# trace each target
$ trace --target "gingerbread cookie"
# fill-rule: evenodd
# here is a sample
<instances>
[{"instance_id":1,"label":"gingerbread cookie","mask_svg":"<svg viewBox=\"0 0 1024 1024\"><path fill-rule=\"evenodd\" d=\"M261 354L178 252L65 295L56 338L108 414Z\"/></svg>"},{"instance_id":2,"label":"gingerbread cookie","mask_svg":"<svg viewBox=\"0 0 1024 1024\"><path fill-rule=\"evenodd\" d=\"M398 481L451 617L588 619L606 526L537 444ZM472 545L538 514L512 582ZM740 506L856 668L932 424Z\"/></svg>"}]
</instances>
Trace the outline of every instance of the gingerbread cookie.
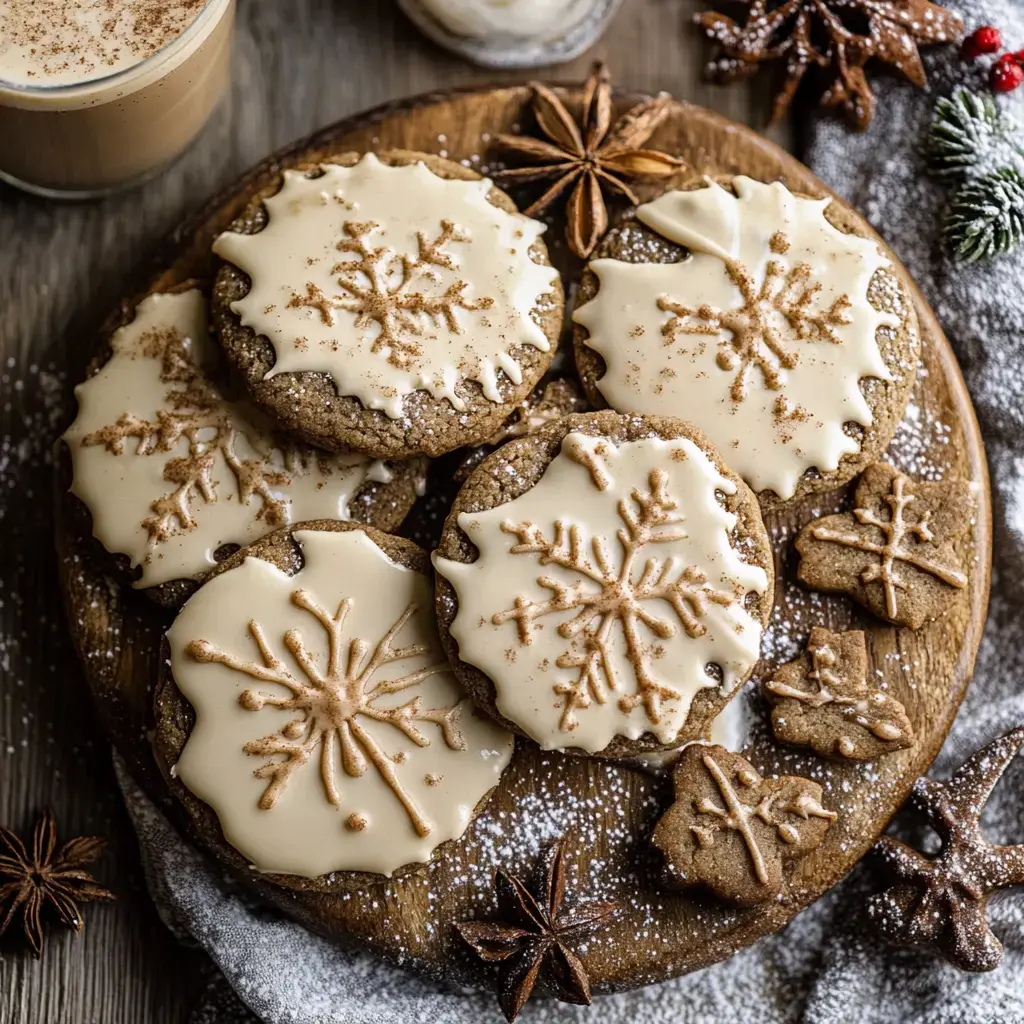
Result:
<instances>
[{"instance_id":1,"label":"gingerbread cookie","mask_svg":"<svg viewBox=\"0 0 1024 1024\"><path fill-rule=\"evenodd\" d=\"M656 826L651 840L663 855L670 880L679 887L704 886L726 901L742 904L759 903L780 895L784 886L784 864L803 856L819 846L837 814L821 806L822 790L819 784L794 775L764 779L747 760L718 746L693 744L686 748L674 772L675 801Z\"/></svg>"},{"instance_id":2,"label":"gingerbread cookie","mask_svg":"<svg viewBox=\"0 0 1024 1024\"><path fill-rule=\"evenodd\" d=\"M574 320L576 361L588 396L595 405L651 415L685 414L719 450L732 469L758 493L764 507L845 482L884 451L901 418L915 378L919 337L910 288L882 245L836 202L796 195L779 182L767 184L739 175L722 186L710 180L690 189L671 191L637 209L636 218L610 233L584 276Z\"/></svg>"},{"instance_id":3,"label":"gingerbread cookie","mask_svg":"<svg viewBox=\"0 0 1024 1024\"><path fill-rule=\"evenodd\" d=\"M157 755L199 827L209 834L213 809L227 842L258 870L313 879L338 871L331 885L364 882L366 874L387 875L430 859L441 843L460 837L512 757L513 737L476 711L455 680L437 638L427 555L410 542L352 524L313 522L282 531L233 556L185 605L166 635L170 679L157 700Z\"/></svg>"},{"instance_id":4,"label":"gingerbread cookie","mask_svg":"<svg viewBox=\"0 0 1024 1024\"><path fill-rule=\"evenodd\" d=\"M572 415L502 447L475 469L455 501L433 561L438 574L438 614L443 639L456 671L480 705L510 728L532 738L544 749L570 749L621 757L699 737L748 676L758 658L760 637L772 605L773 577L771 551L754 496L696 430L681 421L603 413Z\"/></svg>"},{"instance_id":5,"label":"gingerbread cookie","mask_svg":"<svg viewBox=\"0 0 1024 1024\"><path fill-rule=\"evenodd\" d=\"M95 537L129 571L135 587L144 588L161 603L179 604L224 554L291 522L314 518L355 519L389 531L400 526L426 473L422 460L385 464L360 455L326 453L286 436L249 402L232 399L226 389L207 330L204 295L191 287L176 292L150 295L140 303L130 321L114 333L93 374L76 389L78 415L62 438L71 457L71 491L87 507Z\"/></svg>"},{"instance_id":6,"label":"gingerbread cookie","mask_svg":"<svg viewBox=\"0 0 1024 1024\"><path fill-rule=\"evenodd\" d=\"M866 760L912 746L915 734L903 704L884 691L867 684L868 658L864 632L856 631L835 634L822 627L815 627L811 632L806 651L798 660L779 667L763 685L763 692L773 707L771 722L775 737L782 742L809 747L822 756Z\"/></svg>"},{"instance_id":7,"label":"gingerbread cookie","mask_svg":"<svg viewBox=\"0 0 1024 1024\"><path fill-rule=\"evenodd\" d=\"M587 402L575 380L571 378L559 378L537 388L513 413L492 436L466 454L456 472L456 480L465 480L473 469L494 449L509 440L533 433L550 423L569 415L587 410Z\"/></svg>"},{"instance_id":8,"label":"gingerbread cookie","mask_svg":"<svg viewBox=\"0 0 1024 1024\"><path fill-rule=\"evenodd\" d=\"M267 413L310 442L333 450L354 450L385 459L439 454L488 438L530 393L551 363L562 323L564 293L540 237L545 226L518 213L510 198L474 172L436 156L396 151L375 155L343 154L325 165L285 171L274 191L266 190L213 246L223 261L214 289L213 317L220 340L256 401Z\"/></svg>"},{"instance_id":9,"label":"gingerbread cookie","mask_svg":"<svg viewBox=\"0 0 1024 1024\"><path fill-rule=\"evenodd\" d=\"M959 480L930 483L917 482L887 464L878 463L865 470L857 484L853 511L820 518L804 527L795 543L801 558L798 571L799 580L815 589L847 594L886 621L915 629L943 614L969 582L959 542L970 532L974 508L969 484Z\"/></svg>"}]
</instances>

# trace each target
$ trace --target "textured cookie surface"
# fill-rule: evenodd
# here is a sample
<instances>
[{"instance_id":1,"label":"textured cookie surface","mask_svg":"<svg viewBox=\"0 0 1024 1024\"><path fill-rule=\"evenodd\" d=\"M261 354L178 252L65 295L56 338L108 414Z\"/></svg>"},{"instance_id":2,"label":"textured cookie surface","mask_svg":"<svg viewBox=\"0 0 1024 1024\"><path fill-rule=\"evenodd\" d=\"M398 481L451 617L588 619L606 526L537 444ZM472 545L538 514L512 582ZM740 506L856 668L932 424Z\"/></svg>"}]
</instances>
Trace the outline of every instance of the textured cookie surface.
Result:
<instances>
[{"instance_id":1,"label":"textured cookie surface","mask_svg":"<svg viewBox=\"0 0 1024 1024\"><path fill-rule=\"evenodd\" d=\"M564 748L622 754L703 736L705 727L747 677L758 659L761 630L772 605L771 554L754 496L696 431L679 421L604 413L572 415L500 449L473 471L456 500L436 555L439 621L456 669L485 708L547 749Z\"/></svg>"},{"instance_id":2,"label":"textured cookie surface","mask_svg":"<svg viewBox=\"0 0 1024 1024\"><path fill-rule=\"evenodd\" d=\"M783 888L786 865L817 848L839 815L822 805L822 786L800 776L762 777L744 757L714 745L692 744L685 749L673 772L675 801L653 829L652 842L663 854L668 878L679 887L704 886L723 900L739 904L753 904L775 899Z\"/></svg>"},{"instance_id":3,"label":"textured cookie surface","mask_svg":"<svg viewBox=\"0 0 1024 1024\"><path fill-rule=\"evenodd\" d=\"M236 556L189 600L166 635L172 681L196 714L183 744L172 705L158 708L162 731L156 747L190 795L214 809L226 840L260 871L316 878L333 872L390 875L409 865L428 861L438 845L459 837L511 758L513 737L475 710L454 678L437 638L426 555L412 544L367 528L315 522L278 534Z\"/></svg>"},{"instance_id":4,"label":"textured cookie surface","mask_svg":"<svg viewBox=\"0 0 1024 1024\"><path fill-rule=\"evenodd\" d=\"M763 686L764 697L773 705L771 722L774 735L780 742L809 747L822 756L866 760L911 747L915 740L913 727L901 702L883 690L868 684L868 655L864 633L860 630L835 633L816 625L811 631L806 650L798 660L779 666Z\"/></svg>"},{"instance_id":5,"label":"textured cookie surface","mask_svg":"<svg viewBox=\"0 0 1024 1024\"><path fill-rule=\"evenodd\" d=\"M917 366L918 328L909 293L879 242L858 235L836 204L795 195L783 186L737 176L724 187L710 180L694 188L670 192L638 209L637 218L609 235L585 276L576 313L576 355L581 377L593 402L623 411L664 415L685 415L716 445L726 462L759 493L765 506L847 480L885 449L906 405Z\"/></svg>"},{"instance_id":6,"label":"textured cookie surface","mask_svg":"<svg viewBox=\"0 0 1024 1024\"><path fill-rule=\"evenodd\" d=\"M550 364L562 322L562 285L539 238L545 226L518 213L507 196L464 167L425 154L395 152L373 155L346 154L317 167L285 171L278 192L255 199L244 216L216 240L214 250L225 261L215 283L214 318L220 341L264 410L312 442L332 449L352 449L379 457L438 455L490 435L528 394Z\"/></svg>"},{"instance_id":7,"label":"textured cookie surface","mask_svg":"<svg viewBox=\"0 0 1024 1024\"><path fill-rule=\"evenodd\" d=\"M188 589L181 582L199 580L213 568L225 546L239 547L291 522L315 518L357 519L388 530L398 527L411 505L425 468L418 462L386 464L361 455L328 453L287 436L249 402L231 397L207 332L205 296L196 288L188 288L171 293L150 295L139 304L132 320L114 333L95 373L76 389L79 413L64 437L72 468L71 490L89 510L93 533L110 554L121 556L133 571L133 582L167 604Z\"/></svg>"},{"instance_id":8,"label":"textured cookie surface","mask_svg":"<svg viewBox=\"0 0 1024 1024\"><path fill-rule=\"evenodd\" d=\"M943 615L969 584L968 569L960 548L973 523L974 501L967 481L917 482L888 464L880 463L869 467L858 480L853 510L817 519L803 528L795 543L801 557L798 572L801 582L816 589L847 594L884 620L915 629Z\"/></svg>"}]
</instances>

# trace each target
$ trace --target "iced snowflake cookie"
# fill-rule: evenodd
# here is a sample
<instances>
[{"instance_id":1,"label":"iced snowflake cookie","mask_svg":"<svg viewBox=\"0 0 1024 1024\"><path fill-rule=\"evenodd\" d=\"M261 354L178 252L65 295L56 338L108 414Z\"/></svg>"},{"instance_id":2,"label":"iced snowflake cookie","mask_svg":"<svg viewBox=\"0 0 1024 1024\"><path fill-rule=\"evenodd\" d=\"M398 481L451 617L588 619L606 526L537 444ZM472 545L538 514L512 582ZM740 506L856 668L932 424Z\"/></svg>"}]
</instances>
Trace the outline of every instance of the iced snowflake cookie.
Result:
<instances>
[{"instance_id":1,"label":"iced snowflake cookie","mask_svg":"<svg viewBox=\"0 0 1024 1024\"><path fill-rule=\"evenodd\" d=\"M969 583L963 543L971 531L975 506L969 483L958 479L928 483L917 482L885 463L870 466L859 479L851 511L821 518L805 526L795 541L800 557L798 579L813 589L845 593L885 621L915 629L942 615Z\"/></svg>"},{"instance_id":2,"label":"iced snowflake cookie","mask_svg":"<svg viewBox=\"0 0 1024 1024\"><path fill-rule=\"evenodd\" d=\"M255 870L298 877L283 882L300 888L351 887L429 860L441 844L461 837L512 757L513 737L477 711L456 681L438 640L427 555L415 545L367 527L323 521L278 532L231 557L187 603L166 635L169 670L157 694L156 754L205 839L224 854L220 834Z\"/></svg>"},{"instance_id":3,"label":"iced snowflake cookie","mask_svg":"<svg viewBox=\"0 0 1024 1024\"><path fill-rule=\"evenodd\" d=\"M772 607L773 561L755 497L696 430L678 420L605 412L570 416L502 447L475 469L456 499L435 556L440 631L455 670L480 705L506 726L541 745L620 757L700 738L751 672L758 658L761 633Z\"/></svg>"},{"instance_id":4,"label":"iced snowflake cookie","mask_svg":"<svg viewBox=\"0 0 1024 1024\"><path fill-rule=\"evenodd\" d=\"M326 453L286 436L248 401L234 399L224 385L217 350L208 337L205 298L199 289L188 287L176 292L149 295L138 305L131 320L114 333L88 379L76 389L79 413L63 439L70 457L71 491L82 503L83 528L91 531L136 586L164 604L178 605L224 555L292 522L316 518L353 519L387 530L398 528L413 503L426 468L420 460L385 464L361 455Z\"/></svg>"},{"instance_id":5,"label":"iced snowflake cookie","mask_svg":"<svg viewBox=\"0 0 1024 1024\"><path fill-rule=\"evenodd\" d=\"M794 195L780 183L766 184L741 176L720 184L710 181L668 193L638 208L636 217L610 233L585 273L574 318L576 361L588 396L595 405L651 415L686 415L715 445L729 464L759 495L763 508L847 481L882 453L901 419L915 378L920 335L909 286L883 246L839 202Z\"/></svg>"},{"instance_id":6,"label":"iced snowflake cookie","mask_svg":"<svg viewBox=\"0 0 1024 1024\"><path fill-rule=\"evenodd\" d=\"M563 317L563 289L540 238L545 226L520 214L507 196L469 169L435 156L395 151L378 155L345 154L324 165L285 171L213 245L223 262L214 287L213 316L219 339L256 401L268 414L313 444L334 450L354 450L385 459L439 454L490 436L526 397L551 363Z\"/></svg>"}]
</instances>

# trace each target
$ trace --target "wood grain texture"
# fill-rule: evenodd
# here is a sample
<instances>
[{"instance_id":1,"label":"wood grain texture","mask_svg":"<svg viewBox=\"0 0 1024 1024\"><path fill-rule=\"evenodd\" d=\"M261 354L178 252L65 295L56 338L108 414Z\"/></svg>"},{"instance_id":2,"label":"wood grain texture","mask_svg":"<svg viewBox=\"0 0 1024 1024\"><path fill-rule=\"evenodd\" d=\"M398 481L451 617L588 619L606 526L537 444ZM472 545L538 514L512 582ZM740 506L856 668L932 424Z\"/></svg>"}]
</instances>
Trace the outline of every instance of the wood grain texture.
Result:
<instances>
[{"instance_id":1,"label":"wood grain texture","mask_svg":"<svg viewBox=\"0 0 1024 1024\"><path fill-rule=\"evenodd\" d=\"M177 945L160 923L144 892L134 836L117 796L107 746L89 701L58 608L55 559L51 553L49 444L69 418L68 392L89 358L91 331L121 292L126 276L160 238L232 178L268 152L324 124L394 98L436 88L500 80L517 81L521 75L475 69L422 40L388 0L364 3L333 0L241 0L232 94L202 138L179 163L143 189L98 203L69 206L43 202L0 188L0 524L4 530L0 551L0 822L26 829L38 807L52 803L64 832L104 832L111 837L111 852L99 871L122 895L118 904L91 909L83 937L56 936L41 964L0 943L0 1024L182 1024L203 983L204 960ZM687 24L701 0L627 0L602 42L574 63L535 74L578 81L594 56L608 59L620 84L645 91L665 90L761 127L769 100L759 83L721 89L700 82L702 42ZM789 131L776 129L771 136L789 142Z\"/></svg>"},{"instance_id":2,"label":"wood grain texture","mask_svg":"<svg viewBox=\"0 0 1024 1024\"><path fill-rule=\"evenodd\" d=\"M666 803L661 783L637 769L542 752L523 742L485 813L427 874L413 873L365 890L365 899L312 886L285 890L243 869L242 880L262 898L319 932L431 974L480 981L480 967L458 942L451 923L477 915L486 904L495 833L502 835L501 863L518 875L527 872L535 851L527 840L536 814L561 791L584 803L585 840L571 845L567 853L584 879L593 860L602 864L602 897L619 899L623 911L587 949L584 958L594 991L605 992L663 980L714 962L780 926L844 875L873 842L938 751L969 679L987 605L991 523L984 456L972 408L948 344L924 302L919 299L924 365L912 399L924 424L944 424L943 429L896 443L891 456L910 471L957 476L975 482L978 506L972 539L964 541L962 555L974 564L969 588L958 593L947 615L917 632L886 626L842 599L809 594L794 582L791 539L804 523L847 500L849 488L805 499L767 517L778 568L775 631L801 642L812 624L866 630L872 674L905 704L919 739L915 746L867 766L824 763L812 754L779 748L761 731L745 753L763 775L806 775L825 785L825 805L841 812L820 848L798 863L778 901L741 911L666 891L638 848ZM525 120L530 90L517 85L484 91L456 90L395 102L340 123L260 163L183 227L129 293L128 309L143 291L169 289L190 278L209 283L214 266L209 245L253 197L277 181L282 168L352 150L404 148L435 152L476 165L494 161L485 138ZM160 633L169 621L138 597L107 586L94 541L71 518L76 502L66 498L58 532L72 631L105 722L133 770L180 828L229 868L240 863L213 828L197 826L169 796L147 741ZM805 195L829 193L802 165L765 139L699 107L676 102L650 144L682 156L697 174L745 173L762 180L780 179ZM551 233L551 255L571 286L582 268L559 239L562 224L556 220ZM766 671L781 661L777 646L761 667ZM619 96L620 110L638 98Z\"/></svg>"}]
</instances>

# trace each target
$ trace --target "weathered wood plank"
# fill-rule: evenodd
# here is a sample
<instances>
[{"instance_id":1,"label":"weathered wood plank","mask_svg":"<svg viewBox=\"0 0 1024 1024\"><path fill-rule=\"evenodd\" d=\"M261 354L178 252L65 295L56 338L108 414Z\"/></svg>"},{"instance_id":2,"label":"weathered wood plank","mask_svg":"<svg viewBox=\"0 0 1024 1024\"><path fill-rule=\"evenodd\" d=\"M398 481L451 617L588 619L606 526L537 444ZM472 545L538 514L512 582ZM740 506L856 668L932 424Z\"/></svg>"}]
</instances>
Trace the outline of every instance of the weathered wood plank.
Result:
<instances>
[{"instance_id":1,"label":"weathered wood plank","mask_svg":"<svg viewBox=\"0 0 1024 1024\"><path fill-rule=\"evenodd\" d=\"M169 172L139 191L97 203L73 206L39 202L6 189L0 191L0 551L0 822L26 829L38 808L51 803L65 833L98 832L111 836L111 852L98 871L123 895L118 905L92 908L82 939L59 935L40 964L0 944L0 1024L180 1024L203 983L202 959L183 951L162 927L145 894L133 835L117 797L106 746L67 642L55 589L56 565L51 552L49 442L63 423L60 399L89 356L88 330L119 296L124 278L157 241L207 198L267 152L330 121L394 98L435 88L521 78L472 68L421 39L389 2L352 3L333 0L245 0L242 5L232 96L198 144ZM765 104L754 88L716 89L699 82L701 44L686 22L698 3L627 0L610 31L595 50L567 66L535 72L539 77L580 79L595 55L609 60L620 85L646 91L665 90L757 125Z\"/></svg>"}]
</instances>

